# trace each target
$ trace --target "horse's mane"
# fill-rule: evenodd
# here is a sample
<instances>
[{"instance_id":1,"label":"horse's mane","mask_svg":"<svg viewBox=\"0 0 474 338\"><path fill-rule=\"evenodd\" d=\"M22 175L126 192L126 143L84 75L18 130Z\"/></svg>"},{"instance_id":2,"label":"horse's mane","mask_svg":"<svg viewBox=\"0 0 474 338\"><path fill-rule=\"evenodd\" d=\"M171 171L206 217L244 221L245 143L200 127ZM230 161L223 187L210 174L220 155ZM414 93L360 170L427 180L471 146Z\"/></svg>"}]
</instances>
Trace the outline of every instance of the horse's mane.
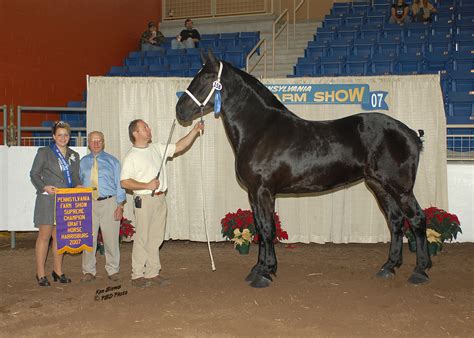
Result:
<instances>
[{"instance_id":1,"label":"horse's mane","mask_svg":"<svg viewBox=\"0 0 474 338\"><path fill-rule=\"evenodd\" d=\"M296 117L296 115L286 108L266 86L253 76L235 67L229 63L224 61L220 61L224 64L234 72L240 77L241 77L245 84L249 86L253 90L256 92L257 96L268 109L275 110L279 111L282 114L288 114Z\"/></svg>"}]
</instances>

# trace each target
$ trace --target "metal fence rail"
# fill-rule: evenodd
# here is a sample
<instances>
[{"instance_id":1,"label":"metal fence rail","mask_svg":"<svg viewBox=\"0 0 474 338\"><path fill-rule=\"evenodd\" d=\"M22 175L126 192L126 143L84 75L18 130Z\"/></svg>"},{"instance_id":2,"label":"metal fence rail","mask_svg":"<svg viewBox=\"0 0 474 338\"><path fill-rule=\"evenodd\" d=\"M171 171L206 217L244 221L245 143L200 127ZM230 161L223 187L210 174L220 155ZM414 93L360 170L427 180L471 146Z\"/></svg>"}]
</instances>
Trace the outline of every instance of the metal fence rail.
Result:
<instances>
[{"instance_id":1,"label":"metal fence rail","mask_svg":"<svg viewBox=\"0 0 474 338\"><path fill-rule=\"evenodd\" d=\"M447 134L447 157L448 161L474 161L474 125L470 124L465 124L463 125L447 125L447 129L459 129L470 130L466 133L454 134Z\"/></svg>"},{"instance_id":2,"label":"metal fence rail","mask_svg":"<svg viewBox=\"0 0 474 338\"><path fill-rule=\"evenodd\" d=\"M25 112L64 112L62 113L86 112L86 107L43 107L21 106L17 106L17 145L37 145L35 144L25 144L25 142L30 142L35 138L27 137L22 138L21 133L24 131L49 131L52 129L48 127L28 126L22 126L22 113ZM70 145L75 146L82 146L86 145L83 143L86 135L86 127L71 127L71 131L77 131L78 135L74 137L71 137ZM42 136L37 139L41 140Z\"/></svg>"},{"instance_id":3,"label":"metal fence rail","mask_svg":"<svg viewBox=\"0 0 474 338\"><path fill-rule=\"evenodd\" d=\"M273 9L273 0L242 0L238 1L232 0L162 0L162 6L163 20L171 20L189 18L198 18L224 16L247 15L271 13Z\"/></svg>"}]
</instances>

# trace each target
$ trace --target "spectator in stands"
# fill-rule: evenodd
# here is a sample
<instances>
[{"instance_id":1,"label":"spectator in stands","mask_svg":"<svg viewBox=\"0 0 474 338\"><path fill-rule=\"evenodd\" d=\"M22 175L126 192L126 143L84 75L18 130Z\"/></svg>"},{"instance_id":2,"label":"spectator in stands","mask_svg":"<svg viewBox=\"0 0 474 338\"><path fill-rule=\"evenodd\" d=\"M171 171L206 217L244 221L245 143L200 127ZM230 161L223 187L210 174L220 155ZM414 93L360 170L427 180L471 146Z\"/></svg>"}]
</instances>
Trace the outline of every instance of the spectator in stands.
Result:
<instances>
[{"instance_id":1,"label":"spectator in stands","mask_svg":"<svg viewBox=\"0 0 474 338\"><path fill-rule=\"evenodd\" d=\"M104 151L104 136L102 132L98 131L94 131L88 134L88 146L91 153L83 157L80 162L80 178L84 187L92 187L96 188L92 193L93 200L92 205L93 241L93 252L83 251L82 264L83 276L80 282L90 282L95 280L96 270L96 260L97 236L100 227L104 241L105 251L106 271L110 280L115 281L120 280L119 272L120 260L119 240L120 221L123 215L123 208L126 201L126 194L120 185L120 176L121 166L118 159Z\"/></svg>"},{"instance_id":2,"label":"spectator in stands","mask_svg":"<svg viewBox=\"0 0 474 338\"><path fill-rule=\"evenodd\" d=\"M195 44L199 42L201 38L198 30L193 28L193 21L190 19L185 19L185 29L180 32L176 39L172 40L172 49L195 48Z\"/></svg>"},{"instance_id":3,"label":"spectator in stands","mask_svg":"<svg viewBox=\"0 0 474 338\"><path fill-rule=\"evenodd\" d=\"M414 0L414 1L411 8L413 15L413 22L430 22L432 21L431 17L432 13L436 13L437 11L435 7L430 3L426 0Z\"/></svg>"},{"instance_id":4,"label":"spectator in stands","mask_svg":"<svg viewBox=\"0 0 474 338\"><path fill-rule=\"evenodd\" d=\"M47 278L45 272L45 266L50 241L52 237L53 269L52 274L53 280L62 283L70 283L71 279L65 276L62 269L63 254L57 254L57 247L56 230L54 225L55 193L57 188L72 188L80 185L80 179L79 174L80 162L79 154L68 147L71 132L69 124L61 121L53 123L52 130L54 142L51 146L39 148L30 172L30 178L37 192L34 214L34 224L39 230L35 248L36 262L36 276L39 286L51 286Z\"/></svg>"},{"instance_id":5,"label":"spectator in stands","mask_svg":"<svg viewBox=\"0 0 474 338\"><path fill-rule=\"evenodd\" d=\"M140 47L141 51L147 51L160 50L164 49L160 46L165 40L165 37L157 28L156 24L153 22L148 22L148 28L141 36L140 43Z\"/></svg>"},{"instance_id":6,"label":"spectator in stands","mask_svg":"<svg viewBox=\"0 0 474 338\"><path fill-rule=\"evenodd\" d=\"M395 4L392 5L391 10L391 16L389 20L389 23L394 24L403 24L408 23L410 22L409 11L409 7L405 2L404 0L397 0Z\"/></svg>"}]
</instances>

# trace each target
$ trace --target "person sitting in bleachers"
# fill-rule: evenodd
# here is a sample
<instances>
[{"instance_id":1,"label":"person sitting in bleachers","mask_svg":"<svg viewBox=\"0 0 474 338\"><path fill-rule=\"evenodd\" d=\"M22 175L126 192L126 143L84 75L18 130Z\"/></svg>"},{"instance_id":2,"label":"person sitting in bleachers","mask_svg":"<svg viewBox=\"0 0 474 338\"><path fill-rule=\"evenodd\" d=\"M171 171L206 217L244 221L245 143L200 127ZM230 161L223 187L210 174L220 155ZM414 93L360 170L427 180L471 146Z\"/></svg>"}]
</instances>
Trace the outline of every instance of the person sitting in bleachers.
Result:
<instances>
[{"instance_id":1,"label":"person sitting in bleachers","mask_svg":"<svg viewBox=\"0 0 474 338\"><path fill-rule=\"evenodd\" d=\"M408 23L410 22L409 11L409 7L405 2L404 0L397 0L396 3L391 6L391 15L389 21L389 23L394 24L403 24Z\"/></svg>"},{"instance_id":2,"label":"person sitting in bleachers","mask_svg":"<svg viewBox=\"0 0 474 338\"><path fill-rule=\"evenodd\" d=\"M432 14L437 12L436 8L430 3L426 0L414 0L413 4L412 5L411 10L413 14L413 22L430 22L432 21L431 16Z\"/></svg>"},{"instance_id":3,"label":"person sitting in bleachers","mask_svg":"<svg viewBox=\"0 0 474 338\"><path fill-rule=\"evenodd\" d=\"M198 30L193 28L193 21L189 18L185 20L185 29L181 31L179 35L175 39L171 41L172 49L195 48L195 44L200 41L201 38Z\"/></svg>"},{"instance_id":4,"label":"person sitting in bleachers","mask_svg":"<svg viewBox=\"0 0 474 338\"><path fill-rule=\"evenodd\" d=\"M164 49L160 46L165 40L165 37L157 28L156 24L153 22L148 22L148 28L141 36L140 43L140 47L141 51L149 51L160 50Z\"/></svg>"}]
</instances>

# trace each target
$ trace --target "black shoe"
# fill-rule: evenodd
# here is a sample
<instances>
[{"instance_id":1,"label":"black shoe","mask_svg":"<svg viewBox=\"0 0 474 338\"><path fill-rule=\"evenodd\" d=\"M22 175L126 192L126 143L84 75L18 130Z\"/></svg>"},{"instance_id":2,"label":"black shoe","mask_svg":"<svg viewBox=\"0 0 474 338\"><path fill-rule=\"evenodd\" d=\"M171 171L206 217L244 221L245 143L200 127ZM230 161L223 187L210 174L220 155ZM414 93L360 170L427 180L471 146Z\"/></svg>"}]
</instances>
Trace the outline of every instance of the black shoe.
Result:
<instances>
[{"instance_id":1,"label":"black shoe","mask_svg":"<svg viewBox=\"0 0 474 338\"><path fill-rule=\"evenodd\" d=\"M38 282L38 285L43 287L45 286L49 286L51 285L46 276L44 276L40 278L36 274L36 278Z\"/></svg>"},{"instance_id":2,"label":"black shoe","mask_svg":"<svg viewBox=\"0 0 474 338\"><path fill-rule=\"evenodd\" d=\"M65 274L60 275L60 277L53 269L52 274L52 275L54 282L57 282L59 280L60 283L71 283L71 279L65 276Z\"/></svg>"}]
</instances>

